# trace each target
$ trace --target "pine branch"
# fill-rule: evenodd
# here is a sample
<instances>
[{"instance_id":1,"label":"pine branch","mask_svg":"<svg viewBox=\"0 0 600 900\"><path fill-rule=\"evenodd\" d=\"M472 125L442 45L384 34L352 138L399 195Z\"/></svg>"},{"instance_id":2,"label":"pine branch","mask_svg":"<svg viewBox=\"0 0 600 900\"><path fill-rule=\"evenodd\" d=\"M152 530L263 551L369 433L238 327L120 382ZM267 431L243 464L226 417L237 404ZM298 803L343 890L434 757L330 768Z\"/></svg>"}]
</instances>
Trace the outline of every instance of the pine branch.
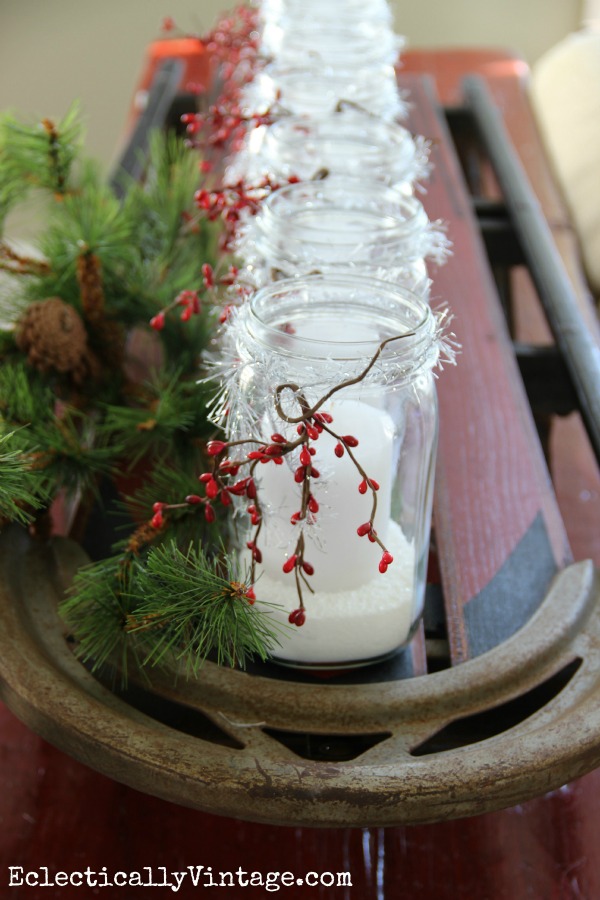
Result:
<instances>
[{"instance_id":1,"label":"pine branch","mask_svg":"<svg viewBox=\"0 0 600 900\"><path fill-rule=\"evenodd\" d=\"M130 588L135 604L135 615L128 625L132 633L144 633L147 648L144 665L157 665L166 657L172 657L184 664L188 674L195 675L205 659L214 651L218 664L245 667L249 659L257 657L264 661L277 644L282 630L264 609L259 610L253 604L253 593L246 574L241 573L236 559L227 555L210 559L201 547L191 545L185 553L172 543L151 549L145 566L139 570Z\"/></svg>"},{"instance_id":2,"label":"pine branch","mask_svg":"<svg viewBox=\"0 0 600 900\"><path fill-rule=\"evenodd\" d=\"M15 521L24 525L29 524L34 519L34 511L42 508L46 505L48 498L43 475L33 465L31 459L14 446L16 442L14 431L0 436L0 520Z\"/></svg>"},{"instance_id":3,"label":"pine branch","mask_svg":"<svg viewBox=\"0 0 600 900\"><path fill-rule=\"evenodd\" d=\"M35 422L42 427L53 415L55 396L50 383L38 372L30 368L22 358L14 353L0 365L0 414L12 429Z\"/></svg>"},{"instance_id":4,"label":"pine branch","mask_svg":"<svg viewBox=\"0 0 600 900\"><path fill-rule=\"evenodd\" d=\"M13 446L22 456L27 457L37 473L36 478L47 496L52 497L62 488L70 494L90 490L96 493L98 476L112 474L123 447L116 435L98 434L94 418L82 411L65 405L58 414L55 410L55 398L51 388L39 373L31 373L26 365L20 361L15 364L0 365L0 412L8 428L14 430Z\"/></svg>"},{"instance_id":5,"label":"pine branch","mask_svg":"<svg viewBox=\"0 0 600 900\"><path fill-rule=\"evenodd\" d=\"M68 192L71 167L79 152L82 133L82 129L77 106L73 105L58 125L46 118L31 124L21 122L8 112L0 120L0 148L10 162L10 175L13 183L19 178L22 185L37 187L61 196Z\"/></svg>"},{"instance_id":6,"label":"pine branch","mask_svg":"<svg viewBox=\"0 0 600 900\"><path fill-rule=\"evenodd\" d=\"M210 437L215 428L207 420L206 412L208 388L185 379L183 373L177 370L173 372L163 370L156 373L153 379L141 387L131 401L131 405L116 404L107 406L103 426L108 432L120 435L129 462L134 466L143 458L169 459L191 469L201 460L197 448Z\"/></svg>"},{"instance_id":7,"label":"pine branch","mask_svg":"<svg viewBox=\"0 0 600 900\"><path fill-rule=\"evenodd\" d=\"M50 273L50 268L47 262L36 252L32 253L30 252L24 253L16 249L15 245L7 241L0 241L0 270L4 270L9 275L16 275L22 277L29 275L42 275Z\"/></svg>"},{"instance_id":8,"label":"pine branch","mask_svg":"<svg viewBox=\"0 0 600 900\"><path fill-rule=\"evenodd\" d=\"M9 277L19 276L20 291L13 293L15 332L3 342L0 372L0 411L15 434L5 463L0 458L0 478L6 470L7 495L0 492L0 515L14 492L10 516L22 516L20 500L47 503L59 491L94 492L101 476L113 476L119 459L148 466L144 487L123 505L140 524L121 545L120 554L81 570L61 610L77 638L79 655L94 668L116 660L126 680L128 660L133 653L142 666L156 665L168 656L193 673L209 653L228 665L244 665L251 655L264 659L277 641L278 629L265 611L254 609L252 587L240 578L235 558L210 558L202 547L218 548L224 531L211 508L207 514L204 504L181 502L198 490L197 473L203 469L204 445L214 432L207 415L208 386L196 384L199 355L213 337L216 319L212 298L195 309L191 322L174 313L161 333L150 332L161 351L150 383L133 385L125 357L108 352L126 346L114 329L149 329L149 320L184 292L205 293L204 263L214 268L221 225L198 217L193 198L198 185L198 159L176 137L155 136L145 184L130 184L121 203L104 184L97 168L79 158L77 117L74 110L58 127L47 121L29 128L8 117L0 124L0 218L28 188L42 188L61 198L50 206L48 223L40 242L40 265L16 258L7 246L4 256ZM73 324L82 348L67 358L57 337L48 350L42 338L51 333L64 337L65 329L53 331L46 324L54 314ZM151 524L151 510L157 503L169 505L164 527ZM16 473L23 479L17 492Z\"/></svg>"},{"instance_id":9,"label":"pine branch","mask_svg":"<svg viewBox=\"0 0 600 900\"><path fill-rule=\"evenodd\" d=\"M181 269L183 261L195 254L197 267L198 253L215 257L218 229L214 224L198 219L193 198L198 185L198 156L173 134L167 136L155 131L151 141L146 180L141 184L131 180L127 182L127 191L123 213L144 224L144 230L137 236L142 258L154 260L161 282L168 270Z\"/></svg>"},{"instance_id":10,"label":"pine branch","mask_svg":"<svg viewBox=\"0 0 600 900\"><path fill-rule=\"evenodd\" d=\"M134 466L141 458L149 453L161 457L172 450L175 432L187 433L195 418L194 413L189 404L183 402L185 395L180 373L171 378L164 372L157 374L151 383L145 385L139 392L139 399L145 401L139 406L110 405L106 408L105 427L110 431L122 433L124 437L127 454Z\"/></svg>"},{"instance_id":11,"label":"pine branch","mask_svg":"<svg viewBox=\"0 0 600 900\"><path fill-rule=\"evenodd\" d=\"M23 184L22 175L18 168L13 165L9 155L2 144L2 137L0 131L0 234L3 233L6 219L12 210L23 198Z\"/></svg>"},{"instance_id":12,"label":"pine branch","mask_svg":"<svg viewBox=\"0 0 600 900\"><path fill-rule=\"evenodd\" d=\"M51 270L46 277L40 277L30 291L33 299L56 295L82 309L83 305L80 293L79 267L82 256L94 254L101 264L106 295L109 300L123 291L123 281L129 268L136 263L135 222L123 214L119 203L102 179L97 167L88 162L84 165L74 191L53 207L49 226L41 237L41 249L45 258L51 262ZM119 304L114 303L116 312Z\"/></svg>"},{"instance_id":13,"label":"pine branch","mask_svg":"<svg viewBox=\"0 0 600 900\"><path fill-rule=\"evenodd\" d=\"M65 408L60 415L55 415L42 427L35 421L30 428L31 440L38 446L37 457L37 465L44 473L49 487L62 488L70 495L90 491L95 494L97 490L97 484L99 476L109 476L114 474L119 448L113 441L109 443L99 438L93 417L73 408Z\"/></svg>"},{"instance_id":14,"label":"pine branch","mask_svg":"<svg viewBox=\"0 0 600 900\"><path fill-rule=\"evenodd\" d=\"M122 681L126 684L128 656L132 652L141 667L155 666L168 661L180 662L188 676L195 676L206 658L214 653L219 664L244 667L254 656L265 661L286 628L275 623L264 604L260 610L254 606L251 586L242 580L236 561L230 557L209 558L201 548L190 545L185 554L172 543L149 550L147 559L132 560L121 556L85 567L76 576L69 597L61 604L60 613L77 640L77 653L94 671L112 661L120 668Z\"/></svg>"},{"instance_id":15,"label":"pine branch","mask_svg":"<svg viewBox=\"0 0 600 900\"><path fill-rule=\"evenodd\" d=\"M96 672L109 662L113 662L120 668L122 684L127 684L128 662L130 653L135 654L135 646L124 626L130 613L131 602L128 595L132 569L122 566L122 557L113 557L84 567L76 574L68 597L61 603L59 611L67 626L71 629L77 640L77 655Z\"/></svg>"}]
</instances>

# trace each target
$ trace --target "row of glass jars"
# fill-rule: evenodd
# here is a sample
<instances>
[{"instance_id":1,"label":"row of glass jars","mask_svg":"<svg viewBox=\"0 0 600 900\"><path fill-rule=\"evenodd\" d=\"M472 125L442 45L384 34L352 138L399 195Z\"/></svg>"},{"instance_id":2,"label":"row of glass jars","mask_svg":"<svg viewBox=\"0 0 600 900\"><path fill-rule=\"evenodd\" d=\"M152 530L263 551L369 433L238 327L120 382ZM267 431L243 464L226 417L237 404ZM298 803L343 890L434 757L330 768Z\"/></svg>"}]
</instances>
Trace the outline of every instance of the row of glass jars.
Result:
<instances>
[{"instance_id":1,"label":"row of glass jars","mask_svg":"<svg viewBox=\"0 0 600 900\"><path fill-rule=\"evenodd\" d=\"M230 440L241 441L249 434L266 446L287 448L280 465L267 458L255 468L260 508L260 529L256 511L244 539L254 558L256 602L287 629L273 657L282 664L311 669L340 669L382 661L410 641L423 607L437 433L437 404L433 372L442 348L438 318L427 303L429 287L428 259L442 260L448 246L442 229L430 222L413 190L414 180L426 174L425 144L416 142L388 113L357 101L362 76L358 69L352 74L330 56L326 74L315 70L315 57L307 48L322 44L305 39L303 55L298 17L310 21L313 32L335 33L338 48L353 28L360 48L363 35L389 26L387 4L374 2L368 29L364 22L364 6L355 0L307 0L264 0L260 8L263 38L274 57L270 77L284 106L301 91L315 99L324 74L336 105L326 110L308 103L251 138L260 146L248 149L229 167L234 179L249 173L274 180L302 179L274 191L243 227L236 247L245 271L258 289L229 322L222 365L227 385L222 402ZM297 74L276 66L291 46L299 50ZM376 91L386 87L376 63L369 72Z\"/></svg>"},{"instance_id":2,"label":"row of glass jars","mask_svg":"<svg viewBox=\"0 0 600 900\"><path fill-rule=\"evenodd\" d=\"M276 102L290 114L309 115L313 117L330 115L341 100L357 104L390 121L406 114L406 107L398 88L394 69L405 41L392 30L390 10L385 0L365 6L353 0L339 0L326 4L310 0L306 4L293 0L277 0L259 5L260 52L267 63L246 90L243 101L249 111L258 111Z\"/></svg>"}]
</instances>

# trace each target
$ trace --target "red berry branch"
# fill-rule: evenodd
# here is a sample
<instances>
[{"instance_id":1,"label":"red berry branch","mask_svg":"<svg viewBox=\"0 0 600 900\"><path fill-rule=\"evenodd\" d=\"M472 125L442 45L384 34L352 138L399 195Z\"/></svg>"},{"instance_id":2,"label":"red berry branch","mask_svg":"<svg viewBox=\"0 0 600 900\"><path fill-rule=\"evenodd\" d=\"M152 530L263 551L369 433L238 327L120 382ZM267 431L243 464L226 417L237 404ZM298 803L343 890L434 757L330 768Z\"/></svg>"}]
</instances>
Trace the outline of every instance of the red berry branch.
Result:
<instances>
[{"instance_id":1,"label":"red berry branch","mask_svg":"<svg viewBox=\"0 0 600 900\"><path fill-rule=\"evenodd\" d=\"M221 76L225 83L229 82L237 75L239 81L240 69L244 68L244 78L248 62L254 64L258 55L259 39L257 28L257 11L241 4L229 14L220 18L213 29L201 36L186 33L179 29L173 17L169 16L164 17L161 24L162 31L170 35L178 34L201 41L215 64L222 67Z\"/></svg>"},{"instance_id":2,"label":"red berry branch","mask_svg":"<svg viewBox=\"0 0 600 900\"><path fill-rule=\"evenodd\" d=\"M271 123L271 117L266 113L254 116L243 113L239 103L241 88L254 77L258 60L259 38L257 27L257 12L241 5L229 15L221 18L213 30L197 38L204 46L209 56L214 71L213 82L219 85L221 92L217 100L207 111L186 113L182 118L190 143L203 151L206 162L200 165L204 172L211 169L210 158L212 148L223 149L226 145L232 152L249 127ZM176 24L170 16L163 20L163 30L170 33L176 30ZM195 85L194 93L207 93L204 85Z\"/></svg>"},{"instance_id":3,"label":"red berry branch","mask_svg":"<svg viewBox=\"0 0 600 900\"><path fill-rule=\"evenodd\" d=\"M282 185L267 175L255 184L250 185L241 180L234 184L214 190L203 188L197 191L194 198L197 208L211 221L221 220L224 226L224 232L219 245L223 251L230 251L236 237L242 216L253 216L257 214L264 199L271 193L279 189ZM296 183L299 179L292 175L285 183Z\"/></svg>"},{"instance_id":4,"label":"red berry branch","mask_svg":"<svg viewBox=\"0 0 600 900\"><path fill-rule=\"evenodd\" d=\"M189 145L201 150L204 156L210 156L212 148L222 150L226 148L233 153L238 147L240 140L244 139L249 129L272 125L276 116L269 110L253 113L244 111L237 101L224 104L222 97L220 103L215 105L211 105L206 112L194 112L186 113L181 116L181 123L186 126L186 133Z\"/></svg>"},{"instance_id":5,"label":"red berry branch","mask_svg":"<svg viewBox=\"0 0 600 900\"><path fill-rule=\"evenodd\" d=\"M279 189L281 185L267 176L255 185L248 185L241 181L231 186L217 190L199 189L194 197L197 208L211 221L221 220L225 226L220 244L223 251L230 251L243 213L251 216L256 215L264 198L271 192ZM155 314L150 321L151 327L160 332L165 326L168 314L180 308L180 318L184 323L203 311L203 301L208 300L214 306L220 305L218 298L219 289L227 288L234 289L238 301L248 295L253 287L240 279L238 268L231 264L222 275L208 263L201 265L202 287L200 291L191 289L181 291L172 302ZM221 323L227 320L234 303L223 305L220 315ZM289 183L296 182L296 178L292 176L288 179Z\"/></svg>"},{"instance_id":6,"label":"red berry branch","mask_svg":"<svg viewBox=\"0 0 600 900\"><path fill-rule=\"evenodd\" d=\"M202 300L208 300L214 306L221 306L218 296L218 289L236 286L238 297L244 297L248 290L238 279L238 269L234 266L230 266L224 275L219 275L210 264L204 263L201 267L203 286L202 296L198 290L185 290L179 293L172 302L158 312L150 321L150 326L157 331L161 331L165 326L168 314L177 309L181 309L180 316L181 321L188 322L193 316L201 313L203 309ZM221 309L220 322L226 321L232 306L226 306Z\"/></svg>"},{"instance_id":7,"label":"red berry branch","mask_svg":"<svg viewBox=\"0 0 600 900\"><path fill-rule=\"evenodd\" d=\"M289 454L298 454L293 476L295 483L301 486L299 509L291 515L291 524L300 528L293 551L281 566L285 574L294 574L299 604L289 615L289 623L302 626L307 618L302 594L305 588L313 592L309 579L314 573L314 566L305 557L305 526L316 523L320 505L313 493L313 484L321 475L313 464L316 453L315 444L324 431L334 439L334 454L338 458L348 455L359 475L358 490L362 495L370 492L372 500L370 518L356 528L358 537L366 537L382 549L378 570L384 574L394 558L378 536L374 526L379 484L366 473L355 452L360 443L353 434L339 434L333 427L333 415L320 409L338 391L361 382L373 367L386 346L391 342L415 334L410 332L383 341L369 363L360 374L337 385L310 406L298 385L291 383L279 384L274 393L275 411L282 422L296 426L296 437L290 439L278 432L271 434L269 441L253 437L233 441L211 440L205 450L214 461L211 470L199 474L199 481L204 489L204 495L188 495L182 504L155 503L151 526L159 529L165 526L165 511L189 507L202 508L207 521L212 522L216 517L214 504L230 507L234 502L243 502L253 530L246 545L251 555L250 585L252 589L256 579L256 566L263 562L259 541L263 520L263 514L255 477L258 465L282 465ZM283 394L291 391L300 408L299 415L291 415L282 408ZM240 448L244 448L244 455L237 455Z\"/></svg>"}]
</instances>

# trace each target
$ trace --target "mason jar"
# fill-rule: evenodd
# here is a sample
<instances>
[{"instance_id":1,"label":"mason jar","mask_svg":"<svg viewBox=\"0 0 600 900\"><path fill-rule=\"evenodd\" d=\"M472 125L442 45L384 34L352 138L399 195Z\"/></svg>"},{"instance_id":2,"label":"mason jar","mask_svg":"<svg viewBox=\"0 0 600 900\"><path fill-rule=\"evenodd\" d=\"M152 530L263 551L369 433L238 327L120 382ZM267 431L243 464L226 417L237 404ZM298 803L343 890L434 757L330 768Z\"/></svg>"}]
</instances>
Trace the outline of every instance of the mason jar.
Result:
<instances>
[{"instance_id":1,"label":"mason jar","mask_svg":"<svg viewBox=\"0 0 600 900\"><path fill-rule=\"evenodd\" d=\"M392 25L393 17L387 0L370 0L367 6L363 0L330 0L325 4L320 0L263 0L259 5L259 21L264 24L280 21L282 17L319 16L320 20L329 23L349 22L353 23L366 20Z\"/></svg>"},{"instance_id":2,"label":"mason jar","mask_svg":"<svg viewBox=\"0 0 600 900\"><path fill-rule=\"evenodd\" d=\"M285 665L323 670L362 666L387 658L409 642L423 610L438 423L434 370L444 346L438 317L419 296L364 277L312 276L270 284L256 293L230 322L226 344L235 356L235 377L227 360L228 385L221 399L227 409L228 439L241 442L250 435L255 462L252 472L256 485L251 524L243 502L238 517L242 561L252 562L256 603L285 628L272 659Z\"/></svg>"},{"instance_id":3,"label":"mason jar","mask_svg":"<svg viewBox=\"0 0 600 900\"><path fill-rule=\"evenodd\" d=\"M325 172L332 175L373 180L388 184L409 195L414 192L415 186L423 182L429 175L429 145L423 136L412 136L409 130L398 123L385 121L362 110L346 107L329 116L314 120L305 116L284 116L258 134L256 130L248 134L244 146L231 158L226 174L228 183L236 183L240 178L253 185L268 174L276 179L296 178L305 181Z\"/></svg>"},{"instance_id":4,"label":"mason jar","mask_svg":"<svg viewBox=\"0 0 600 900\"><path fill-rule=\"evenodd\" d=\"M387 64L365 67L356 67L348 71L324 71L320 66L310 66L305 60L301 67L284 67L272 64L267 65L242 89L240 103L242 110L248 113L256 114L278 106L283 113L321 118L330 115L343 105L352 105L388 121L404 119L408 110L407 104L399 89L394 66Z\"/></svg>"},{"instance_id":5,"label":"mason jar","mask_svg":"<svg viewBox=\"0 0 600 900\"><path fill-rule=\"evenodd\" d=\"M386 23L372 22L365 19L350 21L346 18L332 22L318 14L313 17L302 14L281 16L277 22L266 23L261 31L260 52L266 57L272 59L281 67L292 67L302 65L309 65L334 71L350 71L358 67L370 67L382 64L396 64L404 44L403 38L395 34Z\"/></svg>"},{"instance_id":6,"label":"mason jar","mask_svg":"<svg viewBox=\"0 0 600 900\"><path fill-rule=\"evenodd\" d=\"M448 245L444 232L439 224L431 222L419 200L378 182L334 177L321 180L290 184L273 192L263 203L258 214L245 221L238 237L237 251L252 281L259 286L277 279L316 272L331 274L354 273L392 282L427 297L430 283L427 263L444 261Z\"/></svg>"}]
</instances>

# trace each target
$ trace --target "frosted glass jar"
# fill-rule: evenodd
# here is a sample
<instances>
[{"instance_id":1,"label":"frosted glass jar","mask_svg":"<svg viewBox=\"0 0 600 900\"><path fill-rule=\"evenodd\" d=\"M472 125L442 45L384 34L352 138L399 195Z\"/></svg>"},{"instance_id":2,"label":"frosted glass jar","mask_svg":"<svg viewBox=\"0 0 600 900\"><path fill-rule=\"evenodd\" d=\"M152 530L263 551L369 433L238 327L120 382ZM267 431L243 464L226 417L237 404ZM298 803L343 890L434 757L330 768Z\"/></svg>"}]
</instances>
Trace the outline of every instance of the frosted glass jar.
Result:
<instances>
[{"instance_id":1,"label":"frosted glass jar","mask_svg":"<svg viewBox=\"0 0 600 900\"><path fill-rule=\"evenodd\" d=\"M263 0L259 5L259 21L265 24L279 22L282 17L314 16L318 15L320 21L328 24L343 21L353 23L366 20L391 25L393 20L391 10L386 0L370 0L367 5L364 0L328 0L327 4L320 0Z\"/></svg>"},{"instance_id":2,"label":"frosted glass jar","mask_svg":"<svg viewBox=\"0 0 600 900\"><path fill-rule=\"evenodd\" d=\"M385 121L359 110L347 108L325 118L314 120L304 116L286 116L264 129L261 134L250 133L244 146L231 161L225 178L232 184L241 178L252 184L268 174L280 180L293 176L305 181L313 178L318 172L325 170L332 175L370 179L394 186L407 195L412 194L415 184L423 181L429 175L429 148L426 140L420 136L415 137L399 123Z\"/></svg>"},{"instance_id":3,"label":"frosted glass jar","mask_svg":"<svg viewBox=\"0 0 600 900\"><path fill-rule=\"evenodd\" d=\"M420 201L378 182L330 177L320 180L288 185L272 193L264 202L258 214L247 221L239 235L237 250L254 284L261 285L280 278L312 273L355 273L389 281L408 288L426 298L429 286L427 260L443 261L448 244L440 226L431 223Z\"/></svg>"},{"instance_id":4,"label":"frosted glass jar","mask_svg":"<svg viewBox=\"0 0 600 900\"><path fill-rule=\"evenodd\" d=\"M350 22L344 18L335 22L329 22L318 14L310 18L305 11L301 15L281 17L278 22L265 24L262 31L260 46L261 53L266 57L272 59L281 67L309 65L334 71L351 71L357 67L369 67L385 64L393 65L397 62L404 43L403 39L395 34L386 24L361 21Z\"/></svg>"},{"instance_id":5,"label":"frosted glass jar","mask_svg":"<svg viewBox=\"0 0 600 900\"><path fill-rule=\"evenodd\" d=\"M261 548L254 586L258 604L277 604L279 609L269 614L290 625L273 657L286 665L322 669L364 665L388 657L408 642L423 610L438 421L435 382L432 372L440 353L439 325L432 310L415 295L369 279L312 277L268 285L243 306L234 324L237 365L236 388L227 399L230 440L252 434L254 451L260 441L281 448L283 462L254 465L260 528L249 526L243 540Z\"/></svg>"},{"instance_id":6,"label":"frosted glass jar","mask_svg":"<svg viewBox=\"0 0 600 900\"><path fill-rule=\"evenodd\" d=\"M251 113L262 112L277 104L288 114L321 118L331 115L342 104L352 104L386 120L403 119L407 113L407 106L398 87L395 70L391 64L356 68L352 71L325 72L318 67L311 67L306 60L304 66L296 68L283 68L269 63L242 91L240 101L243 109Z\"/></svg>"}]
</instances>

